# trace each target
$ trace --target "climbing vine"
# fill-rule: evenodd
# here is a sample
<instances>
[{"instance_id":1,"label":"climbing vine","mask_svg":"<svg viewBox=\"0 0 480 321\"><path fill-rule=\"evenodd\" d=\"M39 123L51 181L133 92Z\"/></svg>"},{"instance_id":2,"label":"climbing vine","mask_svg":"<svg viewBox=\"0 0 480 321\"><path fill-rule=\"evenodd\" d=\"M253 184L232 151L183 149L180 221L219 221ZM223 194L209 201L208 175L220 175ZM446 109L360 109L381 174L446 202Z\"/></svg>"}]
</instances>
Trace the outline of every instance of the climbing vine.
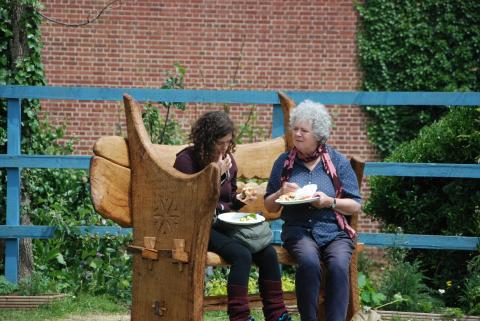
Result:
<instances>
[{"instance_id":1,"label":"climbing vine","mask_svg":"<svg viewBox=\"0 0 480 321\"><path fill-rule=\"evenodd\" d=\"M21 211L22 217L28 217L32 224L58 226L56 238L45 240L33 240L34 263L36 272L35 279L40 275L43 283L51 284L51 291L68 292L76 292L85 291L97 294L107 293L119 299L129 299L131 273L130 258L126 254L124 244L128 243L128 237L114 237L82 236L74 226L83 225L106 225L111 224L96 214L91 203L87 171L68 169L31 169L23 168L22 173L22 196ZM23 85L46 85L41 56L42 44L40 30L41 17L38 12L41 5L39 0L0 0L0 84ZM38 100L22 100L22 134L21 149L23 154L44 154L53 155L72 154L74 144L69 140L62 144L57 142L64 137L64 127L55 128L50 125L47 119L40 117L41 107ZM6 127L7 109L5 100L0 100L0 153L6 153ZM5 171L0 171L0 213L5 213ZM5 217L1 216L0 220L4 223Z\"/></svg>"},{"instance_id":2,"label":"climbing vine","mask_svg":"<svg viewBox=\"0 0 480 321\"><path fill-rule=\"evenodd\" d=\"M363 90L372 91L480 91L480 1L456 0L439 1L432 0L418 1L410 0L402 1L376 0L366 1L357 5L361 23L357 36L359 60L363 73ZM476 236L480 232L479 215L480 198L478 179L459 178L387 177L378 177L369 178L371 194L364 207L365 212L385 223L385 230L391 232L400 230L406 233L419 234ZM386 161L409 163L447 163L470 164L479 161L480 131L480 115L478 109L457 107L386 107L365 107L369 116L368 135ZM480 289L478 279L469 274L463 262L471 259L478 253L461 251L437 251L413 250L405 257L411 262L420 261L422 270L433 276L426 281L429 286L444 291L442 298L448 306L461 306L462 302L480 304L480 300L475 295ZM472 309L463 303L466 312Z\"/></svg>"},{"instance_id":3,"label":"climbing vine","mask_svg":"<svg viewBox=\"0 0 480 321\"><path fill-rule=\"evenodd\" d=\"M440 1L432 0L418 1L412 0L402 1L377 0L362 2L356 6L360 16L360 26L357 33L358 56L363 75L363 90L370 91L480 91L480 20L480 2L467 0L454 0ZM368 126L369 139L376 145L382 156L387 156L401 143L413 139L422 127L440 118L447 110L446 108L430 107L390 107L365 107L371 120Z\"/></svg>"}]
</instances>

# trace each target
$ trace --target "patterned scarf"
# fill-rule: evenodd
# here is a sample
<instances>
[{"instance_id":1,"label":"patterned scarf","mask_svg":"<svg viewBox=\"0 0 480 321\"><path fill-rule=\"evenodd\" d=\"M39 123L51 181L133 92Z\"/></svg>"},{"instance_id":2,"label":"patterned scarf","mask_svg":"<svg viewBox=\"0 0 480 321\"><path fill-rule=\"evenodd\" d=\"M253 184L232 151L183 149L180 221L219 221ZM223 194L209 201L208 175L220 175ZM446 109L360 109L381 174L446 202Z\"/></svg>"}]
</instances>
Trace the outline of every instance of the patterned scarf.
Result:
<instances>
[{"instance_id":1,"label":"patterned scarf","mask_svg":"<svg viewBox=\"0 0 480 321\"><path fill-rule=\"evenodd\" d=\"M292 172L295 160L297 157L304 162L309 162L314 160L321 156L324 169L327 174L331 177L335 190L335 198L341 198L343 193L343 188L332 161L327 151L325 144L320 144L314 152L310 155L304 155L298 151L295 147L291 150L287 158L284 163L281 175L281 186L285 182L289 180ZM346 231L352 240L356 238L356 232L348 223L344 215L334 210L338 224L341 229Z\"/></svg>"}]
</instances>

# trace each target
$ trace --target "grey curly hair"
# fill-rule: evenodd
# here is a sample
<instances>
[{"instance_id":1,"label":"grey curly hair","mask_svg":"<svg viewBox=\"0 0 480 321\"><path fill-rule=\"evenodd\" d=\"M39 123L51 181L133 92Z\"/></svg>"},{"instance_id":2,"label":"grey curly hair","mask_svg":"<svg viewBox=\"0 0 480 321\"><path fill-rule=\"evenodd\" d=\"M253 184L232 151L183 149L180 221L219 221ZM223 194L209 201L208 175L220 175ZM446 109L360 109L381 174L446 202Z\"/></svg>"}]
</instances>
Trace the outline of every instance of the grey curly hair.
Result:
<instances>
[{"instance_id":1,"label":"grey curly hair","mask_svg":"<svg viewBox=\"0 0 480 321\"><path fill-rule=\"evenodd\" d=\"M331 127L331 118L327 110L323 104L317 103L310 100L305 100L296 106L293 110L290 117L290 127L293 128L296 123L306 121L311 122L312 128L313 133L318 142L325 143L328 139L330 135Z\"/></svg>"}]
</instances>

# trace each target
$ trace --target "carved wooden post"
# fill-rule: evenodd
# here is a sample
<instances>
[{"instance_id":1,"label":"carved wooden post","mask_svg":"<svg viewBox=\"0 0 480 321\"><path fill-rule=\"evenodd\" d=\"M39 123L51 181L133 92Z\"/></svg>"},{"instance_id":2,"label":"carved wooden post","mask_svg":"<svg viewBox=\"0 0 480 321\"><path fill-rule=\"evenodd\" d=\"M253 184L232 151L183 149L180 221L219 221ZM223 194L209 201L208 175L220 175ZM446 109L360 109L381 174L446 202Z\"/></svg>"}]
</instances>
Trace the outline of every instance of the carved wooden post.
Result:
<instances>
[{"instance_id":1,"label":"carved wooden post","mask_svg":"<svg viewBox=\"0 0 480 321\"><path fill-rule=\"evenodd\" d=\"M192 321L203 320L204 271L210 227L219 192L219 168L215 165L211 165L198 174L188 175L180 173L160 160L160 156L154 148L144 127L140 111L131 97L125 94L124 99L126 110L131 178L130 205L133 216L133 231L134 243L130 249L141 249L141 255L135 255L133 261L132 305L132 321L164 320L173 321Z\"/></svg>"}]
</instances>

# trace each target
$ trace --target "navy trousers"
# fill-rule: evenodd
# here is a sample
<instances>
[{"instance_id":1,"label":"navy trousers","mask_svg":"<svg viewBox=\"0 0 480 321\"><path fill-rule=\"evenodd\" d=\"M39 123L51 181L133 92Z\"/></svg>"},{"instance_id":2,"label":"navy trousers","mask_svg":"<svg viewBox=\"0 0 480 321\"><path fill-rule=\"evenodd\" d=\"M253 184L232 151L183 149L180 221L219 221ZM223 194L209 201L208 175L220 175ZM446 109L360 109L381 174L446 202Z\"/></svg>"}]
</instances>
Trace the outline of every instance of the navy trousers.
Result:
<instances>
[{"instance_id":1,"label":"navy trousers","mask_svg":"<svg viewBox=\"0 0 480 321\"><path fill-rule=\"evenodd\" d=\"M308 235L294 241L288 241L284 243L284 246L293 257L297 260L298 264L296 275L296 291L298 308L302 321L313 321L317 320L317 310L321 277L321 259L325 264L327 271L325 309L327 321L345 321L349 299L349 265L354 247L354 243L345 233L341 233L338 237L328 244L320 248L315 241Z\"/></svg>"}]
</instances>

